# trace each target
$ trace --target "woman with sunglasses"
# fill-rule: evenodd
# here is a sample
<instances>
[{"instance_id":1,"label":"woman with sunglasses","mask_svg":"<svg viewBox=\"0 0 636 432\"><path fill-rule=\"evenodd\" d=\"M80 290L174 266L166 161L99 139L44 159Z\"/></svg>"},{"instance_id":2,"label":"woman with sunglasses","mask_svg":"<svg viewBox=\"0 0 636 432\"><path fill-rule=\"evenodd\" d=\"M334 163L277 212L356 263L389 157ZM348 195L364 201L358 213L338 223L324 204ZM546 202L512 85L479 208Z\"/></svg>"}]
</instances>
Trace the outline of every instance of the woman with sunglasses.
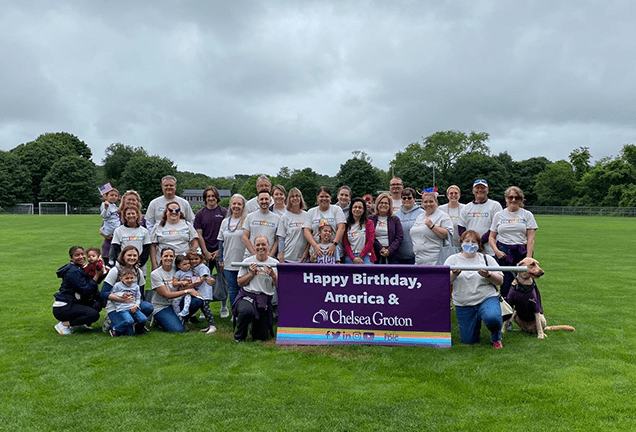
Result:
<instances>
[{"instance_id":1,"label":"woman with sunglasses","mask_svg":"<svg viewBox=\"0 0 636 432\"><path fill-rule=\"evenodd\" d=\"M151 233L151 243L150 254L152 266L152 270L158 269L159 263L157 259L161 254L161 251L166 247L170 247L174 250L176 255L184 254L190 249L196 249L198 246L198 235L191 223L187 222L178 202L172 201L167 204L162 217L161 222L154 226Z\"/></svg>"},{"instance_id":2,"label":"woman with sunglasses","mask_svg":"<svg viewBox=\"0 0 636 432\"><path fill-rule=\"evenodd\" d=\"M425 211L423 208L414 204L416 204L415 200L416 192L413 188L407 187L402 190L401 195L402 206L395 214L399 219L401 223L403 231L403 240L399 248L399 253L398 264L415 264L415 255L413 251L413 242L410 234L410 230L413 226L418 216Z\"/></svg>"},{"instance_id":3,"label":"woman with sunglasses","mask_svg":"<svg viewBox=\"0 0 636 432\"><path fill-rule=\"evenodd\" d=\"M494 216L490 230L489 243L495 254L497 260L501 266L516 266L524 257L533 257L535 234L538 226L532 213L524 209L524 195L521 189L515 186L511 186L505 192L506 208L498 212ZM504 280L501 286L501 294L505 298L515 277L512 272L504 272Z\"/></svg>"}]
</instances>

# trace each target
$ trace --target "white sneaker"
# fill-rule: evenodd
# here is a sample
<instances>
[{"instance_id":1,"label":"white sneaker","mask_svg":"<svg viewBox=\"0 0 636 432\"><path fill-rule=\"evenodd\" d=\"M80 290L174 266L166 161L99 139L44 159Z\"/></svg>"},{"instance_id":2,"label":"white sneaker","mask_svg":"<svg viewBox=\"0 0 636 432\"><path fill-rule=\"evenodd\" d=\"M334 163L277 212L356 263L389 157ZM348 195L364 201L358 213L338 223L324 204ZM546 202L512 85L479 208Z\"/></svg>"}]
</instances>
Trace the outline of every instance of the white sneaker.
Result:
<instances>
[{"instance_id":1,"label":"white sneaker","mask_svg":"<svg viewBox=\"0 0 636 432\"><path fill-rule=\"evenodd\" d=\"M229 317L229 311L227 307L221 307L220 312L220 316L221 318L225 318Z\"/></svg>"},{"instance_id":2,"label":"white sneaker","mask_svg":"<svg viewBox=\"0 0 636 432\"><path fill-rule=\"evenodd\" d=\"M103 321L102 326L102 330L104 333L108 333L111 327L111 325L110 318L106 315Z\"/></svg>"},{"instance_id":3,"label":"white sneaker","mask_svg":"<svg viewBox=\"0 0 636 432\"><path fill-rule=\"evenodd\" d=\"M58 322L54 327L59 334L62 335L68 335L72 334L72 330L69 326L65 326L62 322Z\"/></svg>"},{"instance_id":4,"label":"white sneaker","mask_svg":"<svg viewBox=\"0 0 636 432\"><path fill-rule=\"evenodd\" d=\"M217 328L216 327L212 325L212 326L208 327L210 328L204 333L207 334L211 334L217 331Z\"/></svg>"}]
</instances>

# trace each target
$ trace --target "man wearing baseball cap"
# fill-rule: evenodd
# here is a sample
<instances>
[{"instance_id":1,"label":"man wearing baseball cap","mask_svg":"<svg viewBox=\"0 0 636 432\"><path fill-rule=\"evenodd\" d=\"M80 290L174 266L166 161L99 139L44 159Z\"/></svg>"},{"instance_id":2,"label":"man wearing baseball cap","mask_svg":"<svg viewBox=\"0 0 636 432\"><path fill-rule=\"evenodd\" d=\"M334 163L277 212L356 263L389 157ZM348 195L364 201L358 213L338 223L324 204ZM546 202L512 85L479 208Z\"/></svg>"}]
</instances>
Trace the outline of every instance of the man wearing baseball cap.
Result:
<instances>
[{"instance_id":1,"label":"man wearing baseball cap","mask_svg":"<svg viewBox=\"0 0 636 432\"><path fill-rule=\"evenodd\" d=\"M489 191L487 180L483 179L478 179L474 181L472 190L475 199L463 207L460 213L458 223L458 231L460 236L465 230L472 230L476 231L480 234L482 246L485 253L494 256L494 252L488 243L490 228L495 213L502 210L501 203L487 198Z\"/></svg>"}]
</instances>

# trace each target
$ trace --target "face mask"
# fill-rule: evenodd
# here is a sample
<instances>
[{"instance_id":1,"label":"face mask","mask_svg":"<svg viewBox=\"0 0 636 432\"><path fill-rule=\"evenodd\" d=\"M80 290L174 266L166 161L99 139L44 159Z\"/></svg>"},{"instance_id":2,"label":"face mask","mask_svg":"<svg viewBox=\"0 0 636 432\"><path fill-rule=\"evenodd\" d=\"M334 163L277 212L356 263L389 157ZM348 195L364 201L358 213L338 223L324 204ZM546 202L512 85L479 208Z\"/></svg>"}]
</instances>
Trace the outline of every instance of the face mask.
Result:
<instances>
[{"instance_id":1,"label":"face mask","mask_svg":"<svg viewBox=\"0 0 636 432\"><path fill-rule=\"evenodd\" d=\"M475 243L462 243L461 247L463 251L467 254L473 254L477 252L479 248L479 245Z\"/></svg>"}]
</instances>

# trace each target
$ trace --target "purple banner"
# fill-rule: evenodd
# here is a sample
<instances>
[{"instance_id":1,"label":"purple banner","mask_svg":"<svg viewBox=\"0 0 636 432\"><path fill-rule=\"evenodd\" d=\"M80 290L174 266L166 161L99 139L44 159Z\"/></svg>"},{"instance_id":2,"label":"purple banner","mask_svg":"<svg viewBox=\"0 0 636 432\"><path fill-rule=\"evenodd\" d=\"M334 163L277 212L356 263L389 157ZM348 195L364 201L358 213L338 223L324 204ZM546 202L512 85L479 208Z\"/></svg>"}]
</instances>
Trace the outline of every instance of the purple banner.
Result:
<instances>
[{"instance_id":1,"label":"purple banner","mask_svg":"<svg viewBox=\"0 0 636 432\"><path fill-rule=\"evenodd\" d=\"M277 266L279 277L278 291L279 295L277 344L305 344L312 345L337 344L409 345L451 347L450 302L450 267L440 266L392 265L329 265L307 264L281 264Z\"/></svg>"}]
</instances>

